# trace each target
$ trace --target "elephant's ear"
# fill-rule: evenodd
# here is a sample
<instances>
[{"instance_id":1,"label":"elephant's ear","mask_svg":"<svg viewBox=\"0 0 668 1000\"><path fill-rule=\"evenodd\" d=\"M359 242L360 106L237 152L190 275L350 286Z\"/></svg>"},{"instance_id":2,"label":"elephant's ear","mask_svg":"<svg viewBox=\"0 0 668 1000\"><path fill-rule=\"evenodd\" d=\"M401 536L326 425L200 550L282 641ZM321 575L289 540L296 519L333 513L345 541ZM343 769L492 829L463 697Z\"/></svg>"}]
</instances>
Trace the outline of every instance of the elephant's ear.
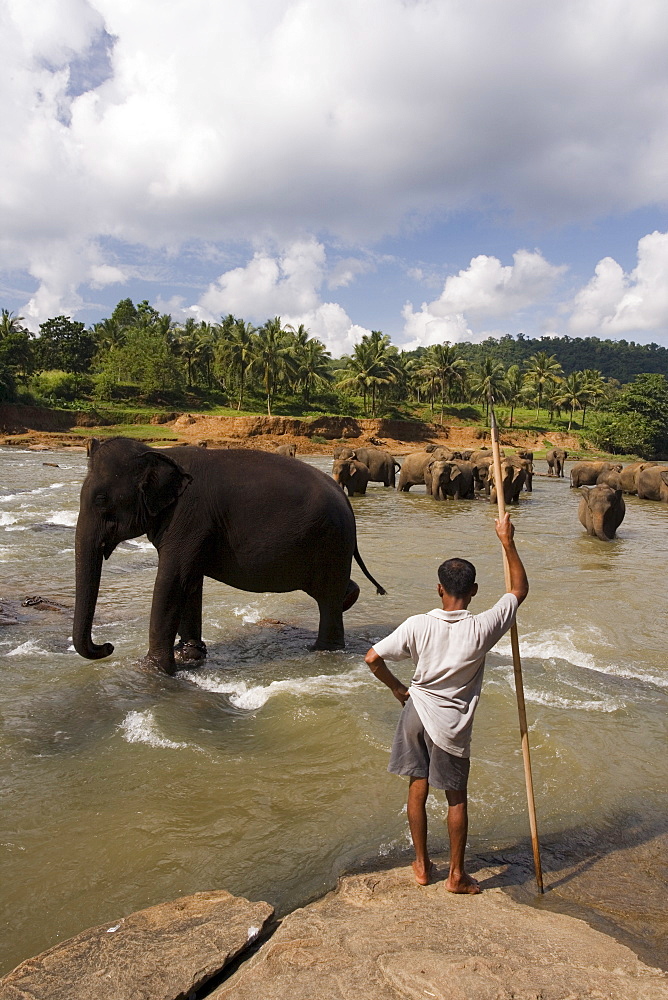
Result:
<instances>
[{"instance_id":1,"label":"elephant's ear","mask_svg":"<svg viewBox=\"0 0 668 1000\"><path fill-rule=\"evenodd\" d=\"M101 443L99 439L92 437L87 441L86 446L86 450L88 459L91 460L96 452L99 448Z\"/></svg>"},{"instance_id":2,"label":"elephant's ear","mask_svg":"<svg viewBox=\"0 0 668 1000\"><path fill-rule=\"evenodd\" d=\"M668 470L660 470L660 476L663 482L667 485L668 485Z\"/></svg>"},{"instance_id":3,"label":"elephant's ear","mask_svg":"<svg viewBox=\"0 0 668 1000\"><path fill-rule=\"evenodd\" d=\"M349 462L349 471L351 476L355 475L357 472L357 468L355 463L356 461L353 457Z\"/></svg>"},{"instance_id":4,"label":"elephant's ear","mask_svg":"<svg viewBox=\"0 0 668 1000\"><path fill-rule=\"evenodd\" d=\"M192 480L191 476L183 470L170 458L157 452L148 452L142 458L142 467L139 479L139 489L148 513L154 516L176 501Z\"/></svg>"},{"instance_id":5,"label":"elephant's ear","mask_svg":"<svg viewBox=\"0 0 668 1000\"><path fill-rule=\"evenodd\" d=\"M589 504L590 493L591 491L589 487L585 486L581 486L579 489L580 494L584 497L588 504Z\"/></svg>"}]
</instances>

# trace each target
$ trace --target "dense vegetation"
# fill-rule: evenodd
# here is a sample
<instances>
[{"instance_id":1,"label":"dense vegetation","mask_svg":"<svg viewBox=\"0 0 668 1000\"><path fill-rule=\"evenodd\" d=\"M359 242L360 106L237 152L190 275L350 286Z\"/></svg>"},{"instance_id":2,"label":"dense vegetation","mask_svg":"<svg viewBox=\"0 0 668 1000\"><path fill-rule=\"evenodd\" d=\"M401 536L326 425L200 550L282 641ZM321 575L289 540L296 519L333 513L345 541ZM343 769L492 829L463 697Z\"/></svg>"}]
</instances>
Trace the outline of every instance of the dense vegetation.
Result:
<instances>
[{"instance_id":1,"label":"dense vegetation","mask_svg":"<svg viewBox=\"0 0 668 1000\"><path fill-rule=\"evenodd\" d=\"M36 337L24 328L22 319L3 309L0 315L0 399L64 406L139 403L156 406L229 409L238 412L324 413L444 419L446 414L486 419L489 396L504 407L504 418L511 427L520 411L526 425L528 408L533 408L536 428L547 420L568 429L588 427L587 436L597 446L616 453L668 454L668 350L659 346L585 338L529 338L521 334L475 343L443 344L401 352L378 330L364 337L349 356L333 360L322 343L304 328L284 327L278 316L257 327L230 314L215 325L190 319L179 325L144 301L136 305L126 298L118 303L111 316L90 327L62 315L43 322ZM587 426L588 409L598 411Z\"/></svg>"}]
</instances>

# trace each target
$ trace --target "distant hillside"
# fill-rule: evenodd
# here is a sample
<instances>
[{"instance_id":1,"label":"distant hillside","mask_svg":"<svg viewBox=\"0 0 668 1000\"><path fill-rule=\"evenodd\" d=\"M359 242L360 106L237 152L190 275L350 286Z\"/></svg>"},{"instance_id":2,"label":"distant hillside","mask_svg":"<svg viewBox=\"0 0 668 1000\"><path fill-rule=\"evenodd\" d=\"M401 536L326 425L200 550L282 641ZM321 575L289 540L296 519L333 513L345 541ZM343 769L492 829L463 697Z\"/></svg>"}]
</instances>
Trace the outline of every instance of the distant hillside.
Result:
<instances>
[{"instance_id":1,"label":"distant hillside","mask_svg":"<svg viewBox=\"0 0 668 1000\"><path fill-rule=\"evenodd\" d=\"M668 378L668 349L655 344L642 345L624 340L603 340L596 337L581 338L561 337L530 338L520 333L517 337L507 336L500 339L489 338L479 344L457 343L458 354L475 364L492 354L500 359L505 365L520 364L539 351L545 351L556 356L566 374L587 369L598 369L605 377L617 379L621 384L631 381L637 374L648 373L662 374ZM415 354L422 354L425 349L419 349Z\"/></svg>"}]
</instances>

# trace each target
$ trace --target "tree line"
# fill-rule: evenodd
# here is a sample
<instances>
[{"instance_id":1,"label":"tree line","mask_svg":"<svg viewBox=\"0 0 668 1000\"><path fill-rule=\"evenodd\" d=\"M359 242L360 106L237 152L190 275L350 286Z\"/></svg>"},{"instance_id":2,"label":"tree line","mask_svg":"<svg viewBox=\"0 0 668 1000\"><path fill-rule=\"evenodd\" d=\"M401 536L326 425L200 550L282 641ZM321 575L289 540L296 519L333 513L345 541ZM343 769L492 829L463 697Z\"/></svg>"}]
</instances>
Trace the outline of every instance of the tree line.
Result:
<instances>
[{"instance_id":1,"label":"tree line","mask_svg":"<svg viewBox=\"0 0 668 1000\"><path fill-rule=\"evenodd\" d=\"M613 372L633 370L627 381L646 388L661 413L668 413L668 401L661 395L668 366L668 351L664 348L586 338L490 338L480 344L442 344L400 352L380 330L364 336L349 355L334 360L321 342L302 326L293 328L275 317L258 326L229 314L216 323L198 322L192 317L179 324L144 301L136 305L129 298L119 301L111 315L91 327L62 315L43 322L36 337L24 327L22 318L2 308L0 315L0 400L32 399L60 405L86 398L99 402L127 401L174 405L187 400L189 405L218 403L240 410L265 408L270 416L277 399L303 409L355 414L405 416L424 411L443 423L447 407L459 404L479 405L487 415L489 399L506 406L508 424L512 427L517 408L533 407L538 424L542 413L551 422L565 414L571 431L577 413L584 428L589 410L608 413L607 422L597 415L589 435L610 450L635 451L632 438L646 451L658 448L663 433L650 424L657 414L638 410L639 390L631 397L607 364L614 357ZM569 367L582 359L599 358L601 367Z\"/></svg>"}]
</instances>

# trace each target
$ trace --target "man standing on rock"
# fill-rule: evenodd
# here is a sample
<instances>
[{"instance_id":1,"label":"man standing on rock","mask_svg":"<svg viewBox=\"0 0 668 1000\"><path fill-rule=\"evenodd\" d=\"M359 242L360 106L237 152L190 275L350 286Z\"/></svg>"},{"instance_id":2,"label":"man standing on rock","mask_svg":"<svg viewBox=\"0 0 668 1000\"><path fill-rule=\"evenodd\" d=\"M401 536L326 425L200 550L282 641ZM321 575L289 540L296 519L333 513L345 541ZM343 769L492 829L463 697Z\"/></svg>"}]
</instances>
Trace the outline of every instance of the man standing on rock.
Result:
<instances>
[{"instance_id":1,"label":"man standing on rock","mask_svg":"<svg viewBox=\"0 0 668 1000\"><path fill-rule=\"evenodd\" d=\"M438 568L438 592L443 607L410 618L370 649L365 658L370 668L404 706L396 729L388 771L410 778L407 813L416 859L412 864L418 884L427 885L430 879L431 864L427 850L427 825L426 804L430 785L445 791L448 804L447 822L450 844L450 870L444 887L452 893L479 893L479 884L465 872L464 859L468 826L467 792L472 724L481 689L485 655L512 626L518 607L528 595L528 579L514 542L514 527L507 513L496 522L496 532L506 554L510 571L510 589L490 610L474 616L466 609L478 590L475 567L465 559L451 557ZM390 672L385 661L395 661L411 658L416 669L409 689Z\"/></svg>"}]
</instances>

